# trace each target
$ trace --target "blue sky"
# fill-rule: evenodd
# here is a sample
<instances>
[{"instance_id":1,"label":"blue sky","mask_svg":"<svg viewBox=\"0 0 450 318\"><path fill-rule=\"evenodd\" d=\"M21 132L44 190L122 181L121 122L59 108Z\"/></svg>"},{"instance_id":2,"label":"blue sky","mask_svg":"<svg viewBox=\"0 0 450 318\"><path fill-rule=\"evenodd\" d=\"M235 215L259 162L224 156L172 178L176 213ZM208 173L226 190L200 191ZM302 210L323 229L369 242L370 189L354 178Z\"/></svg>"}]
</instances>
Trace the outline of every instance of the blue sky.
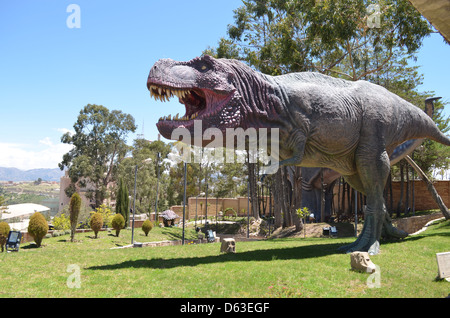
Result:
<instances>
[{"instance_id":1,"label":"blue sky","mask_svg":"<svg viewBox=\"0 0 450 318\"><path fill-rule=\"evenodd\" d=\"M209 46L215 46L219 38L226 35L227 25L233 22L233 10L241 5L241 0L212 1L202 0L127 1L79 0L33 0L0 0L0 166L20 168L24 170L38 168L56 168L68 146L60 143L60 137L64 132L72 129L80 110L89 103L99 104L131 114L138 125L137 134L143 133L147 139L155 140L158 134L155 124L160 117L169 114L182 113L183 107L175 99L163 104L150 99L146 86L146 80L151 67L159 58L172 58L176 60L188 60L197 56ZM423 90L432 90L450 102L448 79L450 72L450 46L444 44L439 35L433 35L425 40L417 62L425 76ZM72 2L80 7L81 28L68 28L66 21L71 13L65 11ZM133 140L136 135L130 135L129 142Z\"/></svg>"}]
</instances>

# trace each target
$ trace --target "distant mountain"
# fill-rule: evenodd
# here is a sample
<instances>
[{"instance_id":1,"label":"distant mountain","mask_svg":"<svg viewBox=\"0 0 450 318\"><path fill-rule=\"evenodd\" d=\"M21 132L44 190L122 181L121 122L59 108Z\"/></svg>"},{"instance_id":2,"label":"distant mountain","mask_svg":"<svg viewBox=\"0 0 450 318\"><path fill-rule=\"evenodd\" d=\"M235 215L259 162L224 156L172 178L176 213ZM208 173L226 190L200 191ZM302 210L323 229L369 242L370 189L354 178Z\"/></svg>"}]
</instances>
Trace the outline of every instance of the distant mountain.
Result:
<instances>
[{"instance_id":1,"label":"distant mountain","mask_svg":"<svg viewBox=\"0 0 450 318\"><path fill-rule=\"evenodd\" d=\"M63 170L62 172L59 168L51 169L34 169L25 171L15 168L8 168L0 167L0 181L12 181L16 182L21 181L34 181L40 178L44 181L60 181L61 176L65 175Z\"/></svg>"}]
</instances>

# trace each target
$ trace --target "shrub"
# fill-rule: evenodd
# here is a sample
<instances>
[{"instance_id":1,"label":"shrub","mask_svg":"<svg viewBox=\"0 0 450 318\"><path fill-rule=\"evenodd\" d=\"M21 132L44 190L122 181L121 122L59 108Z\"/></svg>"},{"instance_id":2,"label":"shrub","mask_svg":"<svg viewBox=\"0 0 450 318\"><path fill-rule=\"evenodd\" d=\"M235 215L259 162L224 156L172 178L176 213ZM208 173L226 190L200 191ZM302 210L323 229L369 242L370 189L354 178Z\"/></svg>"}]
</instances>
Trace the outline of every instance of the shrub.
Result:
<instances>
[{"instance_id":1,"label":"shrub","mask_svg":"<svg viewBox=\"0 0 450 318\"><path fill-rule=\"evenodd\" d=\"M45 218L41 213L37 212L35 212L31 217L29 222L28 229L28 233L33 237L37 247L41 246L42 239L44 238L48 231L48 224Z\"/></svg>"},{"instance_id":2,"label":"shrub","mask_svg":"<svg viewBox=\"0 0 450 318\"><path fill-rule=\"evenodd\" d=\"M65 214L63 214L59 217L55 216L53 219L52 223L53 223L55 229L58 230L70 230L70 219L65 216Z\"/></svg>"},{"instance_id":3,"label":"shrub","mask_svg":"<svg viewBox=\"0 0 450 318\"><path fill-rule=\"evenodd\" d=\"M92 230L93 230L95 234L95 238L99 237L98 236L98 232L99 232L103 225L103 217L101 213L95 212L91 217L90 222L90 226Z\"/></svg>"},{"instance_id":4,"label":"shrub","mask_svg":"<svg viewBox=\"0 0 450 318\"><path fill-rule=\"evenodd\" d=\"M99 207L95 209L97 210L94 212L100 213L102 216L103 221L105 226L107 227L111 227L112 225L112 220L114 216L114 214L111 209L111 208L103 204Z\"/></svg>"},{"instance_id":5,"label":"shrub","mask_svg":"<svg viewBox=\"0 0 450 318\"><path fill-rule=\"evenodd\" d=\"M2 253L4 250L4 246L6 243L10 229L10 227L8 223L4 222L0 222L0 243Z\"/></svg>"},{"instance_id":6,"label":"shrub","mask_svg":"<svg viewBox=\"0 0 450 318\"><path fill-rule=\"evenodd\" d=\"M111 223L114 230L115 228L116 232L116 236L118 237L120 233L121 229L123 229L125 225L125 221L124 217L120 214L116 214L113 218Z\"/></svg>"},{"instance_id":7,"label":"shrub","mask_svg":"<svg viewBox=\"0 0 450 318\"><path fill-rule=\"evenodd\" d=\"M231 216L235 218L237 218L237 213L233 208L229 207L230 208L226 208L224 212L224 216Z\"/></svg>"},{"instance_id":8,"label":"shrub","mask_svg":"<svg viewBox=\"0 0 450 318\"><path fill-rule=\"evenodd\" d=\"M142 226L142 230L143 230L146 236L148 236L148 234L152 229L153 227L153 223L149 220L148 219L144 221Z\"/></svg>"}]
</instances>

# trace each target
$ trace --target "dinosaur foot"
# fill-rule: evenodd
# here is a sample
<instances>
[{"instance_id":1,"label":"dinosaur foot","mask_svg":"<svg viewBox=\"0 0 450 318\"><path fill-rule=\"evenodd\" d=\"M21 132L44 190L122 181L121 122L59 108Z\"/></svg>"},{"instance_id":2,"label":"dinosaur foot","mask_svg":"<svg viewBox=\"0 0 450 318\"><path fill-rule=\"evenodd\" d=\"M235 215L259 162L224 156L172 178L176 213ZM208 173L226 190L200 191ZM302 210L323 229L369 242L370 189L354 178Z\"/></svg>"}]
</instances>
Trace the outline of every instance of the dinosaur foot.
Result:
<instances>
[{"instance_id":1,"label":"dinosaur foot","mask_svg":"<svg viewBox=\"0 0 450 318\"><path fill-rule=\"evenodd\" d=\"M376 241L370 240L357 240L353 243L339 248L339 251L347 253L347 254L350 253L358 251L359 252L368 252L370 256L371 255L376 255L379 253L380 249L380 245L379 241L375 240Z\"/></svg>"},{"instance_id":2,"label":"dinosaur foot","mask_svg":"<svg viewBox=\"0 0 450 318\"><path fill-rule=\"evenodd\" d=\"M380 221L373 215L369 215L371 216L366 217L363 229L356 241L348 245L343 246L339 248L339 251L347 253L350 253L358 251L361 252L367 252L371 255L375 255L379 253L380 247L379 239L377 235L376 236L377 230L377 225Z\"/></svg>"},{"instance_id":3,"label":"dinosaur foot","mask_svg":"<svg viewBox=\"0 0 450 318\"><path fill-rule=\"evenodd\" d=\"M372 215L366 217L363 229L356 241L351 244L339 248L340 251L347 253L351 253L357 251L363 252L367 252L371 255L375 255L379 253L380 247L379 239L380 235L377 235L377 229L381 222L382 224L382 236L385 238L397 239L401 239L406 237L409 235L405 231L398 229L392 225L391 220L387 212L381 221L376 216Z\"/></svg>"},{"instance_id":4,"label":"dinosaur foot","mask_svg":"<svg viewBox=\"0 0 450 318\"><path fill-rule=\"evenodd\" d=\"M392 223L390 216L387 213L383 223L383 228L382 235L384 238L391 239L402 239L408 236L409 235L408 233L393 226Z\"/></svg>"}]
</instances>

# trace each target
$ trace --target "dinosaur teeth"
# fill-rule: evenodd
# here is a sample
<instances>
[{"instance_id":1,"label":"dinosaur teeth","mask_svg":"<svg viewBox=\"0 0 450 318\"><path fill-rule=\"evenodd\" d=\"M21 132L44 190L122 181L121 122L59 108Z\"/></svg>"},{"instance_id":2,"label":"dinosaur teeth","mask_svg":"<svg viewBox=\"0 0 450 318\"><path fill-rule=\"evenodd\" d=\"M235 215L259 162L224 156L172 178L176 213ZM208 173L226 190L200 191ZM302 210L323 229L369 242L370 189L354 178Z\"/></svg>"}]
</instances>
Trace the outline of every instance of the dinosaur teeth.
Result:
<instances>
[{"instance_id":1,"label":"dinosaur teeth","mask_svg":"<svg viewBox=\"0 0 450 318\"><path fill-rule=\"evenodd\" d=\"M150 85L149 89L150 91L150 96L154 98L158 101L158 100L163 101L168 101L171 97L176 96L180 99L182 99L186 97L186 96L190 94L190 90L188 89L175 89L159 87L159 86Z\"/></svg>"}]
</instances>

